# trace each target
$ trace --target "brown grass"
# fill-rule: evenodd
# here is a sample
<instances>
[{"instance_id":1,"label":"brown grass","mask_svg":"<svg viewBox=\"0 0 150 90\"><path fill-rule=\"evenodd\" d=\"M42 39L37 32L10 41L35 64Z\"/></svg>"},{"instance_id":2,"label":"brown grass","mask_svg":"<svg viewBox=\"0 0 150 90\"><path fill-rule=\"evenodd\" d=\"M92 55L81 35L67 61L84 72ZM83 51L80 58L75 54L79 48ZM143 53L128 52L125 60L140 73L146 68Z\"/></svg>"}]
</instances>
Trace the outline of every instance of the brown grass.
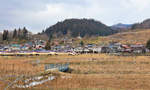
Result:
<instances>
[{"instance_id":1,"label":"brown grass","mask_svg":"<svg viewBox=\"0 0 150 90\"><path fill-rule=\"evenodd\" d=\"M41 88L42 89L46 89L53 88L57 90L57 88L61 89L62 88L66 88L62 90L66 90L68 88L82 88L81 90L84 88L88 88L84 90L95 90L97 89L95 88L103 88L100 90L149 90L150 86L149 84L150 82L150 65L149 56L133 56L129 57L117 56L113 56L102 54L85 54L87 55L71 56L66 56L68 55L63 56L37 57L0 57L0 77L2 78L8 75L14 75L18 76L24 74L28 76L37 74L44 71L44 64L49 63L64 63L68 62L70 63L70 67L73 71L70 73L64 73L59 75L61 76L52 81L47 82L41 85L33 87L32 90L36 89L37 90ZM1 87L5 88L9 81L10 81L15 79L6 78L5 81L7 82L2 82L0 79L0 87L3 88ZM40 59L41 61L39 65L35 65L32 60Z\"/></svg>"},{"instance_id":2,"label":"brown grass","mask_svg":"<svg viewBox=\"0 0 150 90\"><path fill-rule=\"evenodd\" d=\"M80 41L84 41L85 44L91 44L91 43L100 45L107 44L110 42L119 42L123 44L135 44L137 43L146 44L146 43L150 38L150 31L149 29L147 30L131 30L127 32L123 32L108 36L103 37L99 36L101 37L97 37L87 38L89 39L85 38L84 38L81 40L76 41L77 45L78 43L79 45Z\"/></svg>"},{"instance_id":3,"label":"brown grass","mask_svg":"<svg viewBox=\"0 0 150 90\"><path fill-rule=\"evenodd\" d=\"M139 43L146 44L146 43L150 38L150 30L135 30L137 31L133 31L121 33L110 36L107 37L110 39L110 40L120 42L126 44L134 44Z\"/></svg>"}]
</instances>

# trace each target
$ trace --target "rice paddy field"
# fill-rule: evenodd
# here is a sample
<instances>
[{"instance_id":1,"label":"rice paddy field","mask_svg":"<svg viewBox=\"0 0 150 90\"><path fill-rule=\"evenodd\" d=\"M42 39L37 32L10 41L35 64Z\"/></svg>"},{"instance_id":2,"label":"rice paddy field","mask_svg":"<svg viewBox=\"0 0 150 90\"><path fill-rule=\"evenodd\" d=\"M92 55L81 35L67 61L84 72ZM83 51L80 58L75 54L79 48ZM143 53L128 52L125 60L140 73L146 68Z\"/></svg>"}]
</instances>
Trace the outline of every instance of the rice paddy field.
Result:
<instances>
[{"instance_id":1,"label":"rice paddy field","mask_svg":"<svg viewBox=\"0 0 150 90\"><path fill-rule=\"evenodd\" d=\"M116 56L105 54L81 54L83 55L70 56L66 55L48 56L24 56L20 57L12 56L4 56L0 57L0 90L53 90L150 90L150 56ZM52 71L48 72L44 70L45 63L46 64L59 64L69 63L69 68L71 69L67 72ZM44 82L37 85L30 87L23 88L19 87L15 87L18 85L24 85L23 81L25 79L37 76L40 76L43 75L43 78L40 80ZM55 76L55 78L51 80L44 80L48 76L46 75L51 75ZM23 80L22 79L16 79L20 77L23 76ZM32 82L31 79L30 82Z\"/></svg>"}]
</instances>

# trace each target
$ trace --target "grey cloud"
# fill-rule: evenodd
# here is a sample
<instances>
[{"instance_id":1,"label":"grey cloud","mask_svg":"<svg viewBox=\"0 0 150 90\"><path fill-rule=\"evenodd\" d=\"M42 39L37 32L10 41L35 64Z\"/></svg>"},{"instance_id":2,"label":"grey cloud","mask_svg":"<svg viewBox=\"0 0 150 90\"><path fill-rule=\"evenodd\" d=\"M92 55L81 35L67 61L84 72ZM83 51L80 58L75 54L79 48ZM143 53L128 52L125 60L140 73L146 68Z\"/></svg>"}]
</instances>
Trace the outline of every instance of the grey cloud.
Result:
<instances>
[{"instance_id":1,"label":"grey cloud","mask_svg":"<svg viewBox=\"0 0 150 90\"><path fill-rule=\"evenodd\" d=\"M67 18L93 18L101 21L108 25L110 25L121 22L126 23L133 23L138 21L142 21L144 19L149 18L150 14L147 10L149 10L150 8L147 3L143 3L139 0L0 0L0 30L7 29L11 29L25 26L27 27L34 32L38 32L47 27L59 21L63 20ZM149 0L142 0L143 2L145 1L149 3ZM146 7L142 5L147 5Z\"/></svg>"}]
</instances>

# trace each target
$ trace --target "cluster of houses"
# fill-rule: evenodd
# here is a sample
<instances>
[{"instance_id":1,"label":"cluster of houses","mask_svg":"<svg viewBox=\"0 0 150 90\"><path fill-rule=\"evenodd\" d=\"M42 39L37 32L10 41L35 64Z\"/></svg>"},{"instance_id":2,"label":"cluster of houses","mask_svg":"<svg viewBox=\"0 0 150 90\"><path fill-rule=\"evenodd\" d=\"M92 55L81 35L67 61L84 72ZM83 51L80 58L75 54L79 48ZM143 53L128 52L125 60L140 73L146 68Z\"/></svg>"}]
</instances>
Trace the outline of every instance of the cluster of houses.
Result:
<instances>
[{"instance_id":1,"label":"cluster of houses","mask_svg":"<svg viewBox=\"0 0 150 90\"><path fill-rule=\"evenodd\" d=\"M90 44L82 46L81 45L75 46L71 44L72 45L66 44L68 45L55 45L51 46L51 50L49 51L58 52L63 52L84 53L144 53L149 52L149 49L146 48L145 45L139 44L129 45L125 45L120 43L114 42L115 43L110 43L107 45L100 46L102 45L100 45ZM24 44L16 44L4 45L0 45L0 51L12 52L19 51L38 51L40 50L45 52L48 50L44 50L46 43L46 41L42 40L34 40L33 42L29 42Z\"/></svg>"},{"instance_id":2,"label":"cluster of houses","mask_svg":"<svg viewBox=\"0 0 150 90\"><path fill-rule=\"evenodd\" d=\"M116 53L120 52L127 53L125 52L130 53L144 53L149 52L149 48L148 50L144 45L141 44L127 45L119 43L111 43L107 46L102 47L102 51L100 52L105 53Z\"/></svg>"},{"instance_id":3,"label":"cluster of houses","mask_svg":"<svg viewBox=\"0 0 150 90\"><path fill-rule=\"evenodd\" d=\"M14 44L4 45L0 45L0 51L12 52L19 51L30 51L28 50L32 51L30 50L36 50L43 49L45 47L46 41L42 40L35 40L34 42L30 42L23 44Z\"/></svg>"},{"instance_id":4,"label":"cluster of houses","mask_svg":"<svg viewBox=\"0 0 150 90\"><path fill-rule=\"evenodd\" d=\"M98 46L91 44L88 45L84 47L80 47L74 48L74 51L77 53L145 53L150 52L150 50L145 47L145 45L139 44L130 45L126 45L119 43L111 43L108 45L102 46Z\"/></svg>"}]
</instances>

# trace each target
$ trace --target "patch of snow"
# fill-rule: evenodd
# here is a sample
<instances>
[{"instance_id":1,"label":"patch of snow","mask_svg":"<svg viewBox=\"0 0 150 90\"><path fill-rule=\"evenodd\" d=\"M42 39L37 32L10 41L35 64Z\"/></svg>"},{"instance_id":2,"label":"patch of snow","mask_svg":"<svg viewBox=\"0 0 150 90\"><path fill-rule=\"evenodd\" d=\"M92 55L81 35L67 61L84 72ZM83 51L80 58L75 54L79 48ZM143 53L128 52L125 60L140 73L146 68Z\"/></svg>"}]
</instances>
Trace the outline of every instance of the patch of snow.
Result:
<instances>
[{"instance_id":1,"label":"patch of snow","mask_svg":"<svg viewBox=\"0 0 150 90\"><path fill-rule=\"evenodd\" d=\"M49 79L38 81L34 81L28 84L24 85L16 85L16 87L21 88L27 88L31 87L42 84L48 81L56 79L55 78L55 76L51 76L49 77L47 78ZM41 77L35 77L34 80L35 78L39 80L43 78L43 76L39 76ZM28 82L33 79L29 79L24 82Z\"/></svg>"}]
</instances>

